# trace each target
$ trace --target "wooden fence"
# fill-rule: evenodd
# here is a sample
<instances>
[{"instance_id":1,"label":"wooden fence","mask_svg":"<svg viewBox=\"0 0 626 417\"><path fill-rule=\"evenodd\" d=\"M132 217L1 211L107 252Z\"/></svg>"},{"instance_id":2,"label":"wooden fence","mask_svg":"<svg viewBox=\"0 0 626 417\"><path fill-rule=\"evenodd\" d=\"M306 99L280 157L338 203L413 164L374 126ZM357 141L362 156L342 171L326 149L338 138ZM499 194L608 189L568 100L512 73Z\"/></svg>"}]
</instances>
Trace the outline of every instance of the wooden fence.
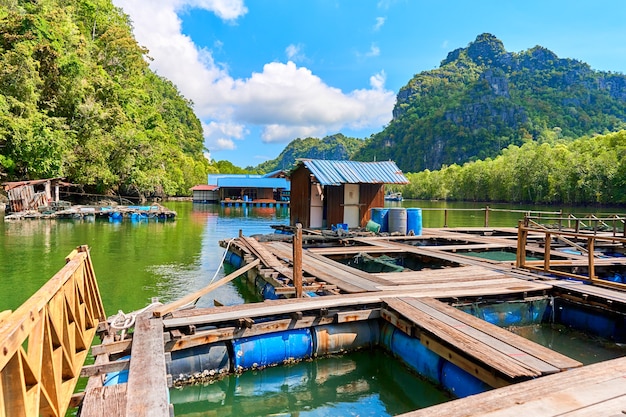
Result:
<instances>
[{"instance_id":1,"label":"wooden fence","mask_svg":"<svg viewBox=\"0 0 626 417\"><path fill-rule=\"evenodd\" d=\"M565 278L572 278L598 285L626 290L626 284L598 278L596 271L596 259L599 255L595 252L596 242L602 242L617 245L626 246L626 238L625 233L620 237L616 226L602 234L598 233L597 226L584 233L580 232L580 222L576 222L575 230L566 230L561 227L566 222L572 218L561 219L558 229L550 229L528 217L518 223L518 231L516 267L546 273ZM568 260L551 259L553 239L561 242L576 250L586 258L583 266L587 267L587 274L570 272L557 268L561 267L566 269L573 266L574 261ZM541 235L544 242L544 259L540 261L527 261L526 256L526 248L529 234ZM614 216L606 219L594 218L595 222L606 224L617 220ZM620 222L624 220L619 217Z\"/></svg>"},{"instance_id":2,"label":"wooden fence","mask_svg":"<svg viewBox=\"0 0 626 417\"><path fill-rule=\"evenodd\" d=\"M40 289L14 312L6 311L0 313L0 417L64 416L67 410L82 367L99 324L106 319L88 249L82 245L67 256L65 266Z\"/></svg>"}]
</instances>

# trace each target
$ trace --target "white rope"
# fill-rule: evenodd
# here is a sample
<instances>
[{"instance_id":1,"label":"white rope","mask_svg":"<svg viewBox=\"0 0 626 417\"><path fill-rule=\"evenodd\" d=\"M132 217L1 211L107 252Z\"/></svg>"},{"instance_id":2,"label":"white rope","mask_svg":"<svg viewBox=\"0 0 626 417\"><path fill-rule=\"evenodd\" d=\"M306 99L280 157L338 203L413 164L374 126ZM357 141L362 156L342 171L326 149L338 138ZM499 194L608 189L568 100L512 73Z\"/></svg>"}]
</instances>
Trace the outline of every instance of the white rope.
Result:
<instances>
[{"instance_id":1,"label":"white rope","mask_svg":"<svg viewBox=\"0 0 626 417\"><path fill-rule=\"evenodd\" d=\"M118 314L109 319L109 324L111 328L121 331L121 340L123 340L128 329L134 326L136 320L136 316L155 306L162 305L162 303L158 302L153 302L140 310L126 314L122 310L118 310Z\"/></svg>"},{"instance_id":2,"label":"white rope","mask_svg":"<svg viewBox=\"0 0 626 417\"><path fill-rule=\"evenodd\" d=\"M236 238L231 238L228 242L224 252L221 258L221 260L213 276L209 282L208 285L212 284L216 278L218 274L222 268L226 257L230 246L231 244L235 239ZM199 296L192 304L195 306L199 300L200 298Z\"/></svg>"}]
</instances>

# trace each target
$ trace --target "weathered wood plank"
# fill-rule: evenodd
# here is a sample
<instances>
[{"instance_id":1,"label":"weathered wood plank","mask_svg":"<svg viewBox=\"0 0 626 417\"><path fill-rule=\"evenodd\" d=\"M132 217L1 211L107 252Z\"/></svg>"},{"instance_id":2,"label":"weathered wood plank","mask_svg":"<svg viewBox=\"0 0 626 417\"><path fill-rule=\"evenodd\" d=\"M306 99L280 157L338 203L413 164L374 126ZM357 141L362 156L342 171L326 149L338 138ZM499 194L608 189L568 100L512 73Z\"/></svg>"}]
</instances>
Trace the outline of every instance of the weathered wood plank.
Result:
<instances>
[{"instance_id":1,"label":"weathered wood plank","mask_svg":"<svg viewBox=\"0 0 626 417\"><path fill-rule=\"evenodd\" d=\"M493 417L500 416L509 416L508 411L517 411L516 416L528 415L555 416L563 416L570 412L574 412L569 405L569 399L576 401L577 394L583 392L607 381L611 381L615 388L619 387L621 391L611 393L608 397L600 390L595 398L590 399L588 407L625 396L626 390L626 358L620 358L573 369L568 371L550 375L445 403L424 409L402 414L401 417L471 417L488 415ZM518 407L523 406L527 403L541 400L549 397L554 399L563 398L562 407L554 412L528 413ZM602 413L590 415L620 415L616 413ZM579 406L578 409L585 409Z\"/></svg>"},{"instance_id":2,"label":"weathered wood plank","mask_svg":"<svg viewBox=\"0 0 626 417\"><path fill-rule=\"evenodd\" d=\"M136 320L131 357L128 383L126 415L141 417L169 417L168 389L166 375L163 339L163 325L161 319L155 318L150 318L151 312L146 312L139 315Z\"/></svg>"},{"instance_id":3,"label":"weathered wood plank","mask_svg":"<svg viewBox=\"0 0 626 417\"><path fill-rule=\"evenodd\" d=\"M431 298L420 298L419 301L423 304L435 309L459 321L482 331L493 338L508 344L560 370L565 370L579 367L584 364L529 340L514 334L506 330L466 313L446 304Z\"/></svg>"},{"instance_id":4,"label":"weathered wood plank","mask_svg":"<svg viewBox=\"0 0 626 417\"><path fill-rule=\"evenodd\" d=\"M498 371L512 379L541 376L541 372L511 358L507 353L502 352L466 333L420 310L400 299L385 299L384 302L392 309L398 312L418 326L468 356ZM465 363L454 363L462 368Z\"/></svg>"},{"instance_id":5,"label":"weathered wood plank","mask_svg":"<svg viewBox=\"0 0 626 417\"><path fill-rule=\"evenodd\" d=\"M85 395L82 405L81 416L88 417L104 416L109 417L126 417L127 397L127 384L119 384L110 386L91 388L89 395Z\"/></svg>"}]
</instances>

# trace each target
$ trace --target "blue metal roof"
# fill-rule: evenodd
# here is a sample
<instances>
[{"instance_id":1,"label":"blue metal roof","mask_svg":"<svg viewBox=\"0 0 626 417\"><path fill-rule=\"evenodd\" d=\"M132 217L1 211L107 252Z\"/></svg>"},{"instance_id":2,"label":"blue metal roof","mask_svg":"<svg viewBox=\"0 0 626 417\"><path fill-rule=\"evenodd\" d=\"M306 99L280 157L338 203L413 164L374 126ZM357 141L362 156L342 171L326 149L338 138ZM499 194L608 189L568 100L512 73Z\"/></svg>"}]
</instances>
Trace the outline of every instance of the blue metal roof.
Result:
<instances>
[{"instance_id":1,"label":"blue metal roof","mask_svg":"<svg viewBox=\"0 0 626 417\"><path fill-rule=\"evenodd\" d=\"M402 172L393 161L369 162L330 160L310 160L305 159L298 161L307 167L319 182L322 185L338 185L346 183L351 184L367 183L386 184L405 184L409 182Z\"/></svg>"},{"instance_id":2,"label":"blue metal roof","mask_svg":"<svg viewBox=\"0 0 626 417\"><path fill-rule=\"evenodd\" d=\"M262 175L252 174L209 174L208 177L208 185L218 185L218 183L219 179L224 178L260 178L264 177Z\"/></svg>"},{"instance_id":3,"label":"blue metal roof","mask_svg":"<svg viewBox=\"0 0 626 417\"><path fill-rule=\"evenodd\" d=\"M217 185L221 188L227 187L234 188L262 188L283 189L290 190L290 183L287 179L283 178L245 177L246 176L241 177L225 177L217 179Z\"/></svg>"}]
</instances>

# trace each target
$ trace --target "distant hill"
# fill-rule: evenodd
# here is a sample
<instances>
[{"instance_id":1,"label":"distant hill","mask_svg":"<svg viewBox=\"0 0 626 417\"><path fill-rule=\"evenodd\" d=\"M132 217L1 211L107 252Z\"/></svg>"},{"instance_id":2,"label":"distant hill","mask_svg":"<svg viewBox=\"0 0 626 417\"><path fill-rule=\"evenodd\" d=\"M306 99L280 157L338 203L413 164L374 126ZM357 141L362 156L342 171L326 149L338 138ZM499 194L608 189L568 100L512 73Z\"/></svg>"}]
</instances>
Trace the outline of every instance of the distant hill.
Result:
<instances>
[{"instance_id":1,"label":"distant hill","mask_svg":"<svg viewBox=\"0 0 626 417\"><path fill-rule=\"evenodd\" d=\"M352 158L359 160L394 160L405 172L415 172L425 169L437 169L442 166L495 156L510 144L520 145L528 141L567 138L617 131L626 127L626 75L592 70L586 63L573 59L562 59L548 49L538 46L519 53L507 52L502 42L493 35L485 33L480 35L465 48L460 48L450 52L439 68L417 74L399 91L392 120L384 130L368 139Z\"/></svg>"},{"instance_id":2,"label":"distant hill","mask_svg":"<svg viewBox=\"0 0 626 417\"><path fill-rule=\"evenodd\" d=\"M304 158L334 160L350 160L357 150L363 145L363 141L359 139L347 137L341 134L336 134L322 139L314 138L296 139L289 143L277 158L263 163L255 167L248 167L247 169L265 173L271 172L280 169L289 169L295 162L297 158Z\"/></svg>"}]
</instances>

